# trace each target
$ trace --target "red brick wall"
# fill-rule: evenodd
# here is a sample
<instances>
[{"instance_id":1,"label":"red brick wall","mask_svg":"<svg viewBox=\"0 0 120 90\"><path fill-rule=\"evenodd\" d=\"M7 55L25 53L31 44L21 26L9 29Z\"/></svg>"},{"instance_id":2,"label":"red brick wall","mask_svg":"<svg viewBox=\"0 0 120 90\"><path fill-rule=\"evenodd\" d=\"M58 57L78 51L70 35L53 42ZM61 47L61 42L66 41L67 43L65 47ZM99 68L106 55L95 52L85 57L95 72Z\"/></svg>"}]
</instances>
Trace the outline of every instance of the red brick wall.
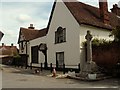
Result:
<instances>
[{"instance_id":1,"label":"red brick wall","mask_svg":"<svg viewBox=\"0 0 120 90\"><path fill-rule=\"evenodd\" d=\"M120 62L120 44L116 43L114 43L110 45L101 46L97 47L93 47L93 61L97 62L95 63L98 64L99 66L103 66L107 68L111 68L118 62Z\"/></svg>"}]
</instances>

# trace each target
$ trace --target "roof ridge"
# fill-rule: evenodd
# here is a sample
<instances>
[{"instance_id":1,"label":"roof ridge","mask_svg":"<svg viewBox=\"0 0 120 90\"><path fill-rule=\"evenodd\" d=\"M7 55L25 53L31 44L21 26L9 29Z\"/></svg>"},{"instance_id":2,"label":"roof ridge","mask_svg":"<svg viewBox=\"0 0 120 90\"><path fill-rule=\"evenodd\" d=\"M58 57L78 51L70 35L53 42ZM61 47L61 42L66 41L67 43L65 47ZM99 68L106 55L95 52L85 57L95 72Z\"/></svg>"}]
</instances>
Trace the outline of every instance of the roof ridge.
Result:
<instances>
[{"instance_id":1,"label":"roof ridge","mask_svg":"<svg viewBox=\"0 0 120 90\"><path fill-rule=\"evenodd\" d=\"M35 30L37 29L33 29L25 28L21 27L20 29L24 37L24 40L28 41L33 39L37 39L35 38L46 36L47 32L46 33L47 29L48 28L39 29ZM19 43L19 40L18 41Z\"/></svg>"},{"instance_id":2,"label":"roof ridge","mask_svg":"<svg viewBox=\"0 0 120 90\"><path fill-rule=\"evenodd\" d=\"M64 3L67 2L69 3L74 1L74 2L83 4L94 8L99 9L98 7L93 6L89 4L87 4L83 2L76 0L62 0Z\"/></svg>"},{"instance_id":3,"label":"roof ridge","mask_svg":"<svg viewBox=\"0 0 120 90\"><path fill-rule=\"evenodd\" d=\"M20 29L32 30L37 31L40 29L32 29L28 28L20 27Z\"/></svg>"}]
</instances>

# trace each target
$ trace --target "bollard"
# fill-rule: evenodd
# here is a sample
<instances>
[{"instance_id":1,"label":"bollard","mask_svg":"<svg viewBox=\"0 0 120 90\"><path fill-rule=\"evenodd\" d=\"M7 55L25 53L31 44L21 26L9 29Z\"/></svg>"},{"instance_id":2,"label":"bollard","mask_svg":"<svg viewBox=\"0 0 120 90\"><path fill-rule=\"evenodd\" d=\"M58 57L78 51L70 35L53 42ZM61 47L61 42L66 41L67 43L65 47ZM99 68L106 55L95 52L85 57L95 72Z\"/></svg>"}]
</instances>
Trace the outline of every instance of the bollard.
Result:
<instances>
[{"instance_id":1,"label":"bollard","mask_svg":"<svg viewBox=\"0 0 120 90\"><path fill-rule=\"evenodd\" d=\"M65 64L63 64L63 74L65 74Z\"/></svg>"},{"instance_id":2,"label":"bollard","mask_svg":"<svg viewBox=\"0 0 120 90\"><path fill-rule=\"evenodd\" d=\"M78 72L80 72L80 62L78 65Z\"/></svg>"},{"instance_id":3,"label":"bollard","mask_svg":"<svg viewBox=\"0 0 120 90\"><path fill-rule=\"evenodd\" d=\"M52 63L50 63L50 68L51 74L53 69L52 67Z\"/></svg>"},{"instance_id":4,"label":"bollard","mask_svg":"<svg viewBox=\"0 0 120 90\"><path fill-rule=\"evenodd\" d=\"M32 71L32 61L30 64L30 68Z\"/></svg>"},{"instance_id":5,"label":"bollard","mask_svg":"<svg viewBox=\"0 0 120 90\"><path fill-rule=\"evenodd\" d=\"M25 65L25 69L27 69L27 65Z\"/></svg>"},{"instance_id":6,"label":"bollard","mask_svg":"<svg viewBox=\"0 0 120 90\"><path fill-rule=\"evenodd\" d=\"M43 64L41 62L41 71L43 70L43 66L42 68Z\"/></svg>"},{"instance_id":7,"label":"bollard","mask_svg":"<svg viewBox=\"0 0 120 90\"><path fill-rule=\"evenodd\" d=\"M56 69L58 69L58 61L56 61Z\"/></svg>"}]
</instances>

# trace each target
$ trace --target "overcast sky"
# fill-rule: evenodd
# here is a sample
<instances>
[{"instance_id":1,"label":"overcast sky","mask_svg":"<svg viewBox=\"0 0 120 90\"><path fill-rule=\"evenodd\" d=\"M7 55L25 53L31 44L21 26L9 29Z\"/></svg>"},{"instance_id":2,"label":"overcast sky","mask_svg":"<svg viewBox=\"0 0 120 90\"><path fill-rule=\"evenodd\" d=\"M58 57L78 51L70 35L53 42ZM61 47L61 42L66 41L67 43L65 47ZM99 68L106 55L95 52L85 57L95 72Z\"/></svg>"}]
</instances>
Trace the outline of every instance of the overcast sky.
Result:
<instances>
[{"instance_id":1,"label":"overcast sky","mask_svg":"<svg viewBox=\"0 0 120 90\"><path fill-rule=\"evenodd\" d=\"M30 23L34 24L35 28L38 29L45 28L47 26L48 22L48 21L52 7L53 3L54 0L35 0L37 1L33 0L22 0L18 2L18 0L2 0L2 2L0 2L0 29L4 34L4 36L1 41L0 44L1 46L1 43L5 43L6 45L10 45L12 43L15 45L17 45L18 36L20 28L21 27L26 27L26 28L28 27ZM98 0L78 0L87 4L88 4L98 7ZM113 7L111 6L116 3L118 4L119 0L108 0L108 3L109 9Z\"/></svg>"}]
</instances>

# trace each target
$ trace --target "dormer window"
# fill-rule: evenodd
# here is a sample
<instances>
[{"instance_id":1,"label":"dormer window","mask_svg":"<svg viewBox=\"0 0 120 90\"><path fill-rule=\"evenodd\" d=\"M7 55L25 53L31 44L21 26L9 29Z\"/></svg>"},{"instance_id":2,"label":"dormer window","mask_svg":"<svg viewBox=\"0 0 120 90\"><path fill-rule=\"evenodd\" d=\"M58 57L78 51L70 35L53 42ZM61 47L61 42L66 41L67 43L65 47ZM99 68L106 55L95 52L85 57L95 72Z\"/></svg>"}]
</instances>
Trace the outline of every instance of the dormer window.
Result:
<instances>
[{"instance_id":1,"label":"dormer window","mask_svg":"<svg viewBox=\"0 0 120 90\"><path fill-rule=\"evenodd\" d=\"M56 32L55 33L55 43L61 43L66 41L66 28L58 27Z\"/></svg>"}]
</instances>

